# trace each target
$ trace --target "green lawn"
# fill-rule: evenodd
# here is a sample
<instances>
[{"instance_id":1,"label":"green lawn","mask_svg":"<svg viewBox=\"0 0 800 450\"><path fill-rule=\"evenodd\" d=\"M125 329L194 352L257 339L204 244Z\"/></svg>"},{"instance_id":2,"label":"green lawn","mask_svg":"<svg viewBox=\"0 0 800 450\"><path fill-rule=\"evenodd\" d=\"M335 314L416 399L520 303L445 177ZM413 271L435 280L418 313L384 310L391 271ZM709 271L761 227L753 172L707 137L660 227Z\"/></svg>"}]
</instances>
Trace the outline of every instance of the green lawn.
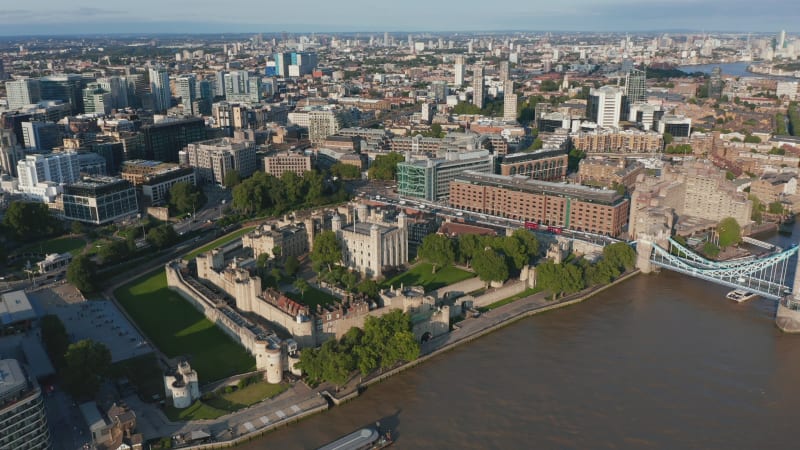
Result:
<instances>
[{"instance_id":1,"label":"green lawn","mask_svg":"<svg viewBox=\"0 0 800 450\"><path fill-rule=\"evenodd\" d=\"M73 256L80 254L86 245L86 241L82 238L72 237L63 237L40 242L28 245L16 252L19 253L25 253L30 252L50 254L51 253L64 253L68 252L73 254Z\"/></svg>"},{"instance_id":2,"label":"green lawn","mask_svg":"<svg viewBox=\"0 0 800 450\"><path fill-rule=\"evenodd\" d=\"M445 267L440 269L434 274L432 272L432 265L429 263L420 263L408 271L383 282L381 286L386 287L392 286L397 287L402 283L405 286L413 286L418 285L423 286L426 292L438 289L445 286L467 279L475 277L475 274L452 266Z\"/></svg>"},{"instance_id":3,"label":"green lawn","mask_svg":"<svg viewBox=\"0 0 800 450\"><path fill-rule=\"evenodd\" d=\"M482 313L499 307L542 291L544 289L537 287L532 288L527 288L523 291L510 297L497 301L479 309Z\"/></svg>"},{"instance_id":4,"label":"green lawn","mask_svg":"<svg viewBox=\"0 0 800 450\"><path fill-rule=\"evenodd\" d=\"M317 305L325 306L339 301L338 298L323 291L310 287L308 287L302 296L298 293L286 292L285 295L294 300L309 307L311 311L315 311Z\"/></svg>"},{"instance_id":5,"label":"green lawn","mask_svg":"<svg viewBox=\"0 0 800 450\"><path fill-rule=\"evenodd\" d=\"M198 373L201 383L205 383L217 380L239 373L255 370L255 359L179 295L167 288L165 271L161 270L156 273L137 279L115 290L114 295L133 319L158 348L170 358L184 356L188 358L192 366Z\"/></svg>"},{"instance_id":6,"label":"green lawn","mask_svg":"<svg viewBox=\"0 0 800 450\"><path fill-rule=\"evenodd\" d=\"M172 421L182 421L212 419L237 411L267 399L272 398L287 390L288 386L284 384L270 384L265 381L261 381L230 393L223 393L223 388L218 389L212 396L204 395L205 400L198 400L187 409L179 409L169 406L165 409L166 416Z\"/></svg>"},{"instance_id":7,"label":"green lawn","mask_svg":"<svg viewBox=\"0 0 800 450\"><path fill-rule=\"evenodd\" d=\"M188 261L193 259L199 254L228 243L255 229L255 226L251 226L240 229L224 236L206 245L184 255L183 259Z\"/></svg>"}]
</instances>

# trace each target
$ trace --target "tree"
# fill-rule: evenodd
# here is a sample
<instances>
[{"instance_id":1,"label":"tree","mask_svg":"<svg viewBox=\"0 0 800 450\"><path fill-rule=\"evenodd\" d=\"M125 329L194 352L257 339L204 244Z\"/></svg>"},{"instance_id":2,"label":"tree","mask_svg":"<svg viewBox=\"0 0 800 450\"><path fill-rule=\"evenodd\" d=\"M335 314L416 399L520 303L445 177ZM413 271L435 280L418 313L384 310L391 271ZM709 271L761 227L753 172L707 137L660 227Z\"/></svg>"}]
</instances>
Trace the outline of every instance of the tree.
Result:
<instances>
[{"instance_id":1,"label":"tree","mask_svg":"<svg viewBox=\"0 0 800 450\"><path fill-rule=\"evenodd\" d=\"M163 224L148 230L146 239L148 243L157 249L161 250L175 244L178 240L178 236L171 224Z\"/></svg>"},{"instance_id":2,"label":"tree","mask_svg":"<svg viewBox=\"0 0 800 450\"><path fill-rule=\"evenodd\" d=\"M60 225L57 219L50 215L49 207L45 204L41 203L14 201L9 206L5 212L2 223L12 234L16 238L23 241L28 241L53 235L60 231Z\"/></svg>"},{"instance_id":3,"label":"tree","mask_svg":"<svg viewBox=\"0 0 800 450\"><path fill-rule=\"evenodd\" d=\"M568 169L570 172L574 172L578 171L580 161L586 157L586 153L579 149L571 149L568 155Z\"/></svg>"},{"instance_id":4,"label":"tree","mask_svg":"<svg viewBox=\"0 0 800 450\"><path fill-rule=\"evenodd\" d=\"M664 144L665 146L670 144L673 142L673 138L674 139L672 134L668 132L664 132L663 137Z\"/></svg>"},{"instance_id":5,"label":"tree","mask_svg":"<svg viewBox=\"0 0 800 450\"><path fill-rule=\"evenodd\" d=\"M355 273L351 271L347 271L341 275L340 280L342 284L348 291L352 291L356 286L357 281L357 277Z\"/></svg>"},{"instance_id":6,"label":"tree","mask_svg":"<svg viewBox=\"0 0 800 450\"><path fill-rule=\"evenodd\" d=\"M358 358L358 369L365 375L378 368L385 369L392 366L400 361L410 361L419 357L419 346L411 330L411 322L409 316L398 308L380 317L367 317L364 326L364 332L361 345L356 348L356 354Z\"/></svg>"},{"instance_id":7,"label":"tree","mask_svg":"<svg viewBox=\"0 0 800 450\"><path fill-rule=\"evenodd\" d=\"M710 241L706 241L703 246L703 252L706 256L710 258L714 258L718 256L720 252L720 247Z\"/></svg>"},{"instance_id":8,"label":"tree","mask_svg":"<svg viewBox=\"0 0 800 450\"><path fill-rule=\"evenodd\" d=\"M279 259L280 258L282 254L282 250L281 246L277 245L272 248L272 253L275 259Z\"/></svg>"},{"instance_id":9,"label":"tree","mask_svg":"<svg viewBox=\"0 0 800 450\"><path fill-rule=\"evenodd\" d=\"M234 169L231 169L225 174L223 182L226 188L230 189L240 184L242 181L239 171Z\"/></svg>"},{"instance_id":10,"label":"tree","mask_svg":"<svg viewBox=\"0 0 800 450\"><path fill-rule=\"evenodd\" d=\"M723 219L719 223L716 230L719 237L719 247L724 248L737 244L741 241L741 228L735 218L728 217Z\"/></svg>"},{"instance_id":11,"label":"tree","mask_svg":"<svg viewBox=\"0 0 800 450\"><path fill-rule=\"evenodd\" d=\"M377 155L368 172L368 174L370 179L386 180L394 180L396 177L397 163L405 161L403 155L397 152L391 152L385 155Z\"/></svg>"},{"instance_id":12,"label":"tree","mask_svg":"<svg viewBox=\"0 0 800 450\"><path fill-rule=\"evenodd\" d=\"M784 212L784 208L783 204L779 201L770 202L767 208L769 213L772 214L781 214Z\"/></svg>"},{"instance_id":13,"label":"tree","mask_svg":"<svg viewBox=\"0 0 800 450\"><path fill-rule=\"evenodd\" d=\"M603 250L603 259L609 263L616 269L623 271L631 270L635 267L636 253L631 246L623 242L616 243L607 245Z\"/></svg>"},{"instance_id":14,"label":"tree","mask_svg":"<svg viewBox=\"0 0 800 450\"><path fill-rule=\"evenodd\" d=\"M469 265L476 255L483 251L485 247L484 239L480 235L474 234L463 234L458 236L458 250L459 260L463 263Z\"/></svg>"},{"instance_id":15,"label":"tree","mask_svg":"<svg viewBox=\"0 0 800 450\"><path fill-rule=\"evenodd\" d=\"M513 232L512 236L520 241L524 248L525 254L530 258L536 257L539 253L539 244L535 234L526 229L518 229Z\"/></svg>"},{"instance_id":16,"label":"tree","mask_svg":"<svg viewBox=\"0 0 800 450\"><path fill-rule=\"evenodd\" d=\"M377 298L379 292L379 288L377 282L371 279L363 279L356 287L358 292L365 295L370 298Z\"/></svg>"},{"instance_id":17,"label":"tree","mask_svg":"<svg viewBox=\"0 0 800 450\"><path fill-rule=\"evenodd\" d=\"M65 363L64 358L69 345L69 338L66 330L62 322L57 315L49 314L42 317L41 322L41 326L42 340L47 351L55 367L59 369L63 367Z\"/></svg>"},{"instance_id":18,"label":"tree","mask_svg":"<svg viewBox=\"0 0 800 450\"><path fill-rule=\"evenodd\" d=\"M66 275L68 281L81 291L86 293L95 291L96 287L95 283L96 279L96 273L97 269L95 264L88 255L78 255L69 264Z\"/></svg>"},{"instance_id":19,"label":"tree","mask_svg":"<svg viewBox=\"0 0 800 450\"><path fill-rule=\"evenodd\" d=\"M487 283L494 281L503 282L507 280L509 275L508 267L506 263L505 258L493 249L486 249L480 257L474 259L473 264L473 268L481 280Z\"/></svg>"},{"instance_id":20,"label":"tree","mask_svg":"<svg viewBox=\"0 0 800 450\"><path fill-rule=\"evenodd\" d=\"M361 173L359 167L351 164L337 163L329 168L332 175L345 180L355 180L361 178Z\"/></svg>"},{"instance_id":21,"label":"tree","mask_svg":"<svg viewBox=\"0 0 800 450\"><path fill-rule=\"evenodd\" d=\"M108 264L123 260L129 255L129 249L126 241L118 240L114 239L106 244L99 250L98 254L102 260L103 264Z\"/></svg>"},{"instance_id":22,"label":"tree","mask_svg":"<svg viewBox=\"0 0 800 450\"><path fill-rule=\"evenodd\" d=\"M74 397L81 400L90 399L95 395L107 373L110 367L112 358L109 349L101 343L87 339L69 345L64 357L65 364L62 375L66 390Z\"/></svg>"},{"instance_id":23,"label":"tree","mask_svg":"<svg viewBox=\"0 0 800 450\"><path fill-rule=\"evenodd\" d=\"M328 271L332 271L333 265L340 262L342 257L342 252L340 244L336 238L336 234L332 231L324 231L317 236L314 240L313 247L310 257L315 269L318 273L323 266L327 266Z\"/></svg>"},{"instance_id":24,"label":"tree","mask_svg":"<svg viewBox=\"0 0 800 450\"><path fill-rule=\"evenodd\" d=\"M546 79L541 82L540 90L543 92L553 92L559 90L559 84L554 81L555 80Z\"/></svg>"},{"instance_id":25,"label":"tree","mask_svg":"<svg viewBox=\"0 0 800 450\"><path fill-rule=\"evenodd\" d=\"M437 234L429 234L424 239L418 251L418 256L429 261L432 265L432 270L434 274L437 269L453 263L455 260L455 250L452 242L448 237Z\"/></svg>"},{"instance_id":26,"label":"tree","mask_svg":"<svg viewBox=\"0 0 800 450\"><path fill-rule=\"evenodd\" d=\"M76 235L83 234L85 231L85 227L82 222L77 221L73 221L70 226L71 233L74 234L78 234Z\"/></svg>"},{"instance_id":27,"label":"tree","mask_svg":"<svg viewBox=\"0 0 800 450\"><path fill-rule=\"evenodd\" d=\"M308 282L304 279L302 278L298 278L293 282L293 286L300 291L302 298L304 295L304 291L308 290L309 286Z\"/></svg>"},{"instance_id":28,"label":"tree","mask_svg":"<svg viewBox=\"0 0 800 450\"><path fill-rule=\"evenodd\" d=\"M193 212L202 207L206 200L202 191L193 184L188 182L178 182L171 187L169 193L169 205L175 213L181 214L189 212Z\"/></svg>"},{"instance_id":29,"label":"tree","mask_svg":"<svg viewBox=\"0 0 800 450\"><path fill-rule=\"evenodd\" d=\"M292 256L287 258L283 268L288 276L294 276L299 268L300 264L296 256Z\"/></svg>"},{"instance_id":30,"label":"tree","mask_svg":"<svg viewBox=\"0 0 800 450\"><path fill-rule=\"evenodd\" d=\"M754 136L750 134L749 134L745 136L744 141L746 143L755 143L757 144L762 142L761 138L757 136Z\"/></svg>"}]
</instances>

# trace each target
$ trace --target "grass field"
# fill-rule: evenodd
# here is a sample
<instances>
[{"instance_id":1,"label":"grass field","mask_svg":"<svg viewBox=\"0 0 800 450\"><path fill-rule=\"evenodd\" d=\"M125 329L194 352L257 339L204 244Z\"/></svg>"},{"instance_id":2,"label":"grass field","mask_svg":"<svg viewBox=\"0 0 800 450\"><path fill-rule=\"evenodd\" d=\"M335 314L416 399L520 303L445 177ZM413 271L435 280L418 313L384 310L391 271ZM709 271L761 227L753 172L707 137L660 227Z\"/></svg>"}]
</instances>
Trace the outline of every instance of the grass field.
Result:
<instances>
[{"instance_id":1,"label":"grass field","mask_svg":"<svg viewBox=\"0 0 800 450\"><path fill-rule=\"evenodd\" d=\"M510 297L498 301L478 309L482 312L485 312L513 302L520 299L534 294L542 291L542 288L534 287L536 288L528 288L521 292Z\"/></svg>"},{"instance_id":2,"label":"grass field","mask_svg":"<svg viewBox=\"0 0 800 450\"><path fill-rule=\"evenodd\" d=\"M394 286L398 287L401 283L405 286L414 286L418 285L423 286L426 292L434 290L470 278L475 277L475 274L450 266L439 269L434 275L432 272L432 265L428 263L420 263L408 271L383 282L381 286L386 287Z\"/></svg>"},{"instance_id":3,"label":"grass field","mask_svg":"<svg viewBox=\"0 0 800 450\"><path fill-rule=\"evenodd\" d=\"M25 253L30 252L50 254L51 253L64 253L68 252L75 256L81 253L86 246L86 242L83 238L71 237L63 237L27 245L15 253Z\"/></svg>"},{"instance_id":4,"label":"grass field","mask_svg":"<svg viewBox=\"0 0 800 450\"><path fill-rule=\"evenodd\" d=\"M309 307L311 311L315 311L318 304L323 306L334 303L340 299L323 291L311 287L307 288L302 296L298 293L286 292L285 294L290 298Z\"/></svg>"},{"instance_id":5,"label":"grass field","mask_svg":"<svg viewBox=\"0 0 800 450\"><path fill-rule=\"evenodd\" d=\"M261 381L230 393L222 393L221 389L217 390L211 398L197 401L188 408L184 409L176 409L170 406L166 408L165 412L170 421L180 421L212 419L237 411L267 399L272 398L287 390L288 386L284 384L270 384L265 381Z\"/></svg>"},{"instance_id":6,"label":"grass field","mask_svg":"<svg viewBox=\"0 0 800 450\"><path fill-rule=\"evenodd\" d=\"M206 245L184 255L183 259L187 261L193 259L199 254L228 243L238 238L254 229L255 225L250 227L247 227L237 230L218 239Z\"/></svg>"},{"instance_id":7,"label":"grass field","mask_svg":"<svg viewBox=\"0 0 800 450\"><path fill-rule=\"evenodd\" d=\"M170 358L181 356L187 357L193 367L198 373L201 383L205 383L221 379L231 375L255 370L255 359L179 295L167 288L165 271L161 270L154 274L144 276L115 290L114 295L133 319L158 348Z\"/></svg>"}]
</instances>

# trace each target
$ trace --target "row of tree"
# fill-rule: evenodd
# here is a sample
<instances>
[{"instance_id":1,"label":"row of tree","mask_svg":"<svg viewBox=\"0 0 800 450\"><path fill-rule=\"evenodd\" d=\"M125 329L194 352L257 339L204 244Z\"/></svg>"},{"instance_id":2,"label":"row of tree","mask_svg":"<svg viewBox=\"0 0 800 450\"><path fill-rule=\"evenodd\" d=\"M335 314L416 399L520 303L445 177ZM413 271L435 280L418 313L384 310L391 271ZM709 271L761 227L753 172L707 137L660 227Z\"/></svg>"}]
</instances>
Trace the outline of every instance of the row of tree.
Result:
<instances>
[{"instance_id":1,"label":"row of tree","mask_svg":"<svg viewBox=\"0 0 800 450\"><path fill-rule=\"evenodd\" d=\"M10 236L17 241L26 242L62 234L64 230L62 225L58 219L51 215L48 207L45 203L33 202L15 201L10 203L4 214L0 230L5 235Z\"/></svg>"},{"instance_id":2,"label":"row of tree","mask_svg":"<svg viewBox=\"0 0 800 450\"><path fill-rule=\"evenodd\" d=\"M66 391L77 400L85 400L93 398L109 371L112 359L109 349L101 343L88 339L70 344L66 329L60 319L54 315L45 315L41 321L41 328L43 343L60 377Z\"/></svg>"},{"instance_id":3,"label":"row of tree","mask_svg":"<svg viewBox=\"0 0 800 450\"><path fill-rule=\"evenodd\" d=\"M251 177L243 181L233 189L233 208L244 214L259 214L280 215L287 211L295 209L318 206L326 203L343 201L347 199L347 195L341 183L326 184L324 177L321 173L314 171L306 171L302 177L292 172L284 172L280 178L261 172L257 172Z\"/></svg>"},{"instance_id":4,"label":"row of tree","mask_svg":"<svg viewBox=\"0 0 800 450\"><path fill-rule=\"evenodd\" d=\"M537 286L548 290L556 299L559 295L574 293L591 286L608 284L622 273L635 267L636 254L632 247L625 243L621 242L608 245L604 247L602 257L593 263L584 258L571 258L564 262L559 264L549 261L544 262L536 266L536 274Z\"/></svg>"},{"instance_id":5,"label":"row of tree","mask_svg":"<svg viewBox=\"0 0 800 450\"><path fill-rule=\"evenodd\" d=\"M400 362L412 361L419 356L420 348L412 331L412 326L409 316L400 310L394 310L380 317L368 317L364 324L363 330L356 327L351 328L340 340L330 339L317 349L304 349L301 354L299 366L305 373L310 383L317 384L326 381L339 386L345 383L357 371L364 375L369 374L378 369L384 370Z\"/></svg>"},{"instance_id":6,"label":"row of tree","mask_svg":"<svg viewBox=\"0 0 800 450\"><path fill-rule=\"evenodd\" d=\"M475 234L463 234L456 241L446 236L438 234L431 234L425 237L418 251L418 256L432 263L434 273L439 269L452 264L457 261L473 268L480 279L486 282L507 280L510 274L517 273L534 258L539 254L539 244L534 234L524 229L518 229L510 236L483 236Z\"/></svg>"}]
</instances>

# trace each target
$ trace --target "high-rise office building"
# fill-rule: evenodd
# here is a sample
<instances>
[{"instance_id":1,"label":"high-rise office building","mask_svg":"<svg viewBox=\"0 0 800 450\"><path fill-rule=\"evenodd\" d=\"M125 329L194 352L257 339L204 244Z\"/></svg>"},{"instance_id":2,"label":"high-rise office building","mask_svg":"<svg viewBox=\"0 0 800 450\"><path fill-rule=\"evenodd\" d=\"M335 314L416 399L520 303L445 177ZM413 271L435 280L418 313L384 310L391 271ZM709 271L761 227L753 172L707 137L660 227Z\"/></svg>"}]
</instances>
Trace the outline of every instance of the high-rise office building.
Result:
<instances>
[{"instance_id":1,"label":"high-rise office building","mask_svg":"<svg viewBox=\"0 0 800 450\"><path fill-rule=\"evenodd\" d=\"M65 186L63 197L64 216L67 220L71 220L100 225L137 214L139 210L135 188L129 181L117 178L97 176L89 177Z\"/></svg>"},{"instance_id":2,"label":"high-rise office building","mask_svg":"<svg viewBox=\"0 0 800 450\"><path fill-rule=\"evenodd\" d=\"M329 136L336 134L343 126L345 121L343 119L344 114L340 111L335 111L327 109L321 110L313 110L308 113L309 127L309 138L312 144L319 145Z\"/></svg>"},{"instance_id":3,"label":"high-rise office building","mask_svg":"<svg viewBox=\"0 0 800 450\"><path fill-rule=\"evenodd\" d=\"M448 90L447 83L443 81L434 81L431 86L431 97L438 103L442 103L447 99Z\"/></svg>"},{"instance_id":4,"label":"high-rise office building","mask_svg":"<svg viewBox=\"0 0 800 450\"><path fill-rule=\"evenodd\" d=\"M145 158L165 162L178 162L178 152L190 143L204 140L206 136L205 123L202 118L187 118L176 120L166 120L155 124L142 127L142 133L144 134Z\"/></svg>"},{"instance_id":5,"label":"high-rise office building","mask_svg":"<svg viewBox=\"0 0 800 450\"><path fill-rule=\"evenodd\" d=\"M183 108L184 114L190 115L194 115L197 113L193 107L194 102L197 98L196 80L194 75L185 75L177 78L175 84L176 96L180 97Z\"/></svg>"},{"instance_id":6,"label":"high-rise office building","mask_svg":"<svg viewBox=\"0 0 800 450\"><path fill-rule=\"evenodd\" d=\"M634 68L627 72L626 77L625 93L629 104L645 103L647 99L646 86L646 70L639 70Z\"/></svg>"},{"instance_id":7,"label":"high-rise office building","mask_svg":"<svg viewBox=\"0 0 800 450\"><path fill-rule=\"evenodd\" d=\"M276 53L272 56L275 62L275 69L277 77L286 77L289 75L288 71L288 67L291 63L291 53L287 52L281 53Z\"/></svg>"},{"instance_id":8,"label":"high-rise office building","mask_svg":"<svg viewBox=\"0 0 800 450\"><path fill-rule=\"evenodd\" d=\"M198 183L213 183L222 185L228 172L235 169L241 177L248 177L254 173L257 168L257 163L255 146L247 142L235 142L229 138L221 138L188 144L185 149L181 151L181 158L183 163L197 169Z\"/></svg>"},{"instance_id":9,"label":"high-rise office building","mask_svg":"<svg viewBox=\"0 0 800 450\"><path fill-rule=\"evenodd\" d=\"M388 47L389 45L389 34L388 32L384 32L383 45L384 47Z\"/></svg>"},{"instance_id":10,"label":"high-rise office building","mask_svg":"<svg viewBox=\"0 0 800 450\"><path fill-rule=\"evenodd\" d=\"M60 193L63 185L75 182L80 179L80 161L77 153L44 154L32 154L26 155L25 159L18 161L17 170L19 181L18 189L29 196L42 201L53 202L57 194Z\"/></svg>"},{"instance_id":11,"label":"high-rise office building","mask_svg":"<svg viewBox=\"0 0 800 450\"><path fill-rule=\"evenodd\" d=\"M5 83L8 101L8 107L13 110L21 108L27 105L38 103L41 99L39 79L22 79Z\"/></svg>"},{"instance_id":12,"label":"high-rise office building","mask_svg":"<svg viewBox=\"0 0 800 450\"><path fill-rule=\"evenodd\" d=\"M22 146L17 142L16 135L11 129L0 128L0 173L8 174L15 177L17 176L17 165L20 160L24 158L24 151Z\"/></svg>"},{"instance_id":13,"label":"high-rise office building","mask_svg":"<svg viewBox=\"0 0 800 450\"><path fill-rule=\"evenodd\" d=\"M622 109L623 92L620 88L613 86L604 86L597 89L591 88L587 104L587 118L602 127L618 127Z\"/></svg>"},{"instance_id":14,"label":"high-rise office building","mask_svg":"<svg viewBox=\"0 0 800 450\"><path fill-rule=\"evenodd\" d=\"M4 66L4 62L1 58L0 60L0 81L4 81L8 79L10 77L9 76L6 72Z\"/></svg>"},{"instance_id":15,"label":"high-rise office building","mask_svg":"<svg viewBox=\"0 0 800 450\"><path fill-rule=\"evenodd\" d=\"M164 68L159 67L149 69L150 92L153 98L153 110L157 112L163 112L170 108L171 104L171 100L168 71Z\"/></svg>"},{"instance_id":16,"label":"high-rise office building","mask_svg":"<svg viewBox=\"0 0 800 450\"><path fill-rule=\"evenodd\" d=\"M2 359L0 363L0 448L5 449L44 450L50 449L51 445L46 412L41 390L33 377L25 373L23 368L16 359Z\"/></svg>"},{"instance_id":17,"label":"high-rise office building","mask_svg":"<svg viewBox=\"0 0 800 450\"><path fill-rule=\"evenodd\" d=\"M456 86L460 86L464 84L465 74L465 59L463 55L456 55L454 59L454 83Z\"/></svg>"},{"instance_id":18,"label":"high-rise office building","mask_svg":"<svg viewBox=\"0 0 800 450\"><path fill-rule=\"evenodd\" d=\"M709 80L708 85L708 97L717 99L721 98L724 85L724 81L722 77L721 67L717 66L712 69Z\"/></svg>"},{"instance_id":19,"label":"high-rise office building","mask_svg":"<svg viewBox=\"0 0 800 450\"><path fill-rule=\"evenodd\" d=\"M101 88L111 94L111 107L114 109L121 109L129 107L128 96L128 88L126 79L124 77L116 76L99 78L97 81Z\"/></svg>"},{"instance_id":20,"label":"high-rise office building","mask_svg":"<svg viewBox=\"0 0 800 450\"><path fill-rule=\"evenodd\" d=\"M82 91L83 102L84 106L84 113L89 114L110 114L112 110L112 94L104 90L99 83L90 83Z\"/></svg>"},{"instance_id":21,"label":"high-rise office building","mask_svg":"<svg viewBox=\"0 0 800 450\"><path fill-rule=\"evenodd\" d=\"M35 149L41 151L50 151L55 147L63 145L63 128L59 125L52 122L33 121L29 122L21 122L21 128L25 149Z\"/></svg>"},{"instance_id":22,"label":"high-rise office building","mask_svg":"<svg viewBox=\"0 0 800 450\"><path fill-rule=\"evenodd\" d=\"M56 75L43 77L39 79L41 100L59 100L71 104L73 113L83 112L82 91L85 81L81 75L73 74L65 74L63 75Z\"/></svg>"},{"instance_id":23,"label":"high-rise office building","mask_svg":"<svg viewBox=\"0 0 800 450\"><path fill-rule=\"evenodd\" d=\"M504 106L503 121L515 121L517 118L517 102L518 98L516 94L513 93L513 81L507 80L504 84Z\"/></svg>"},{"instance_id":24,"label":"high-rise office building","mask_svg":"<svg viewBox=\"0 0 800 450\"><path fill-rule=\"evenodd\" d=\"M484 104L484 67L480 65L476 65L473 70L473 78L472 82L473 86L473 96L472 103L479 108L483 108Z\"/></svg>"},{"instance_id":25,"label":"high-rise office building","mask_svg":"<svg viewBox=\"0 0 800 450\"><path fill-rule=\"evenodd\" d=\"M510 76L510 65L508 61L501 61L499 64L499 77L500 81L505 83L505 82L509 80Z\"/></svg>"}]
</instances>

